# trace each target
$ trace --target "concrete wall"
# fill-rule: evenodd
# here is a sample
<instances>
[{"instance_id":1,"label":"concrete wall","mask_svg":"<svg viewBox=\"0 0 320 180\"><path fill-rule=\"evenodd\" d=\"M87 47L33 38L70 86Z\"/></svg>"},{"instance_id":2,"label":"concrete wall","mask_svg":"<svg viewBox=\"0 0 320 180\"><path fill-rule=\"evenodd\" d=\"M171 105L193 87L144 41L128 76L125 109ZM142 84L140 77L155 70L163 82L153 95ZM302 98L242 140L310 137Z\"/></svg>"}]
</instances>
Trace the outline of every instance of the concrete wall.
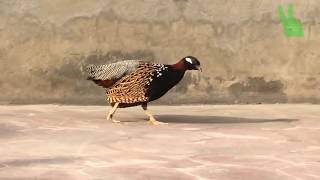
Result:
<instances>
[{"instance_id":1,"label":"concrete wall","mask_svg":"<svg viewBox=\"0 0 320 180\"><path fill-rule=\"evenodd\" d=\"M203 73L188 73L180 84L157 103L252 103L305 102L320 103L320 4L318 0L301 1L255 0L171 0L61 0L0 0L0 103L47 103L104 104L104 90L85 79L82 67L93 62L99 64L118 59L133 58L142 58L164 63L173 63L187 55L194 55L202 62ZM301 38L287 38L284 34L276 9L279 4L286 5L291 2L294 6L296 15L304 23L305 36Z\"/></svg>"}]
</instances>

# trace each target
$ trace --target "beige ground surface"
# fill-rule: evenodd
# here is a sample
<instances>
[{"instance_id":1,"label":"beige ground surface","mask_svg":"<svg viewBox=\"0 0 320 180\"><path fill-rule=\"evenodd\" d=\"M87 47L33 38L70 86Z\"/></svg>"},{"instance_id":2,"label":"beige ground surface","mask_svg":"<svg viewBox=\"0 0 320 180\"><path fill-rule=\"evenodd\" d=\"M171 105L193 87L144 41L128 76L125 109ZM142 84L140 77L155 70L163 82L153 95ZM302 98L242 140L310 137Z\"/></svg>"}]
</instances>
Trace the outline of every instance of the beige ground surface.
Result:
<instances>
[{"instance_id":1,"label":"beige ground surface","mask_svg":"<svg viewBox=\"0 0 320 180\"><path fill-rule=\"evenodd\" d=\"M47 105L34 105L30 106L0 106L0 179L20 180L31 179L61 179L65 180L100 179L114 180L137 179L160 179L186 180L191 179L242 180L320 180L320 105L228 105L206 106L154 106L150 107L158 119L169 123L168 125L154 126L145 122L145 117L140 108L120 109L114 117L124 122L120 124L114 124L104 119L106 107L100 106L69 106Z\"/></svg>"}]
</instances>

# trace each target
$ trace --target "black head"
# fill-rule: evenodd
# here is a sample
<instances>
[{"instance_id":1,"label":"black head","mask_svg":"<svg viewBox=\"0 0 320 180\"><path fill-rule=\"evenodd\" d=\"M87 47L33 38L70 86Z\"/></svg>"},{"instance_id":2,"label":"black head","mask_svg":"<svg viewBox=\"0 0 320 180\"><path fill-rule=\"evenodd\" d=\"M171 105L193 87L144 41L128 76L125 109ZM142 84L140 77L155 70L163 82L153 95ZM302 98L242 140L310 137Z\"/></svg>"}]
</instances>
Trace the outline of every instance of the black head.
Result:
<instances>
[{"instance_id":1,"label":"black head","mask_svg":"<svg viewBox=\"0 0 320 180\"><path fill-rule=\"evenodd\" d=\"M183 58L182 61L183 61L185 66L187 70L199 70L201 71L200 63L198 59L192 56L187 56Z\"/></svg>"}]
</instances>

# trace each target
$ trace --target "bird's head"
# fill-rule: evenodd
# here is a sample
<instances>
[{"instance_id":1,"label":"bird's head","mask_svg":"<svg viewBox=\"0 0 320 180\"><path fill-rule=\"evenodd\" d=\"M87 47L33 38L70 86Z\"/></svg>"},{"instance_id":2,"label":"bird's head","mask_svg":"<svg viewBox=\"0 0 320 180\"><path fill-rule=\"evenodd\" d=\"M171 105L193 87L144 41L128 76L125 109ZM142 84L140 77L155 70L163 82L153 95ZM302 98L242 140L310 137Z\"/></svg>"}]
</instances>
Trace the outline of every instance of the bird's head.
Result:
<instances>
[{"instance_id":1,"label":"bird's head","mask_svg":"<svg viewBox=\"0 0 320 180\"><path fill-rule=\"evenodd\" d=\"M181 61L183 61L184 65L187 70L198 70L202 71L201 66L200 68L200 63L198 59L192 56L188 56L184 57Z\"/></svg>"}]
</instances>

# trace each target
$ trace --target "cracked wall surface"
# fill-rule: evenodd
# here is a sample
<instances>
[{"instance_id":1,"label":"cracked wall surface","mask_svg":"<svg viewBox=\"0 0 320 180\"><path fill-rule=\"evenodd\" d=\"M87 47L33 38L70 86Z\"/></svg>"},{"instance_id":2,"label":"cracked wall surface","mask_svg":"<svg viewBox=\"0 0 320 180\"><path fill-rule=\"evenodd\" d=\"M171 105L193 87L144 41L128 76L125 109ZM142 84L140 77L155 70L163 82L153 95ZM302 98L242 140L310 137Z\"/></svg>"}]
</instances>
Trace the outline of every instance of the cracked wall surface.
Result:
<instances>
[{"instance_id":1,"label":"cracked wall surface","mask_svg":"<svg viewBox=\"0 0 320 180\"><path fill-rule=\"evenodd\" d=\"M87 81L84 72L84 67L90 63L101 64L120 59L140 58L162 63L174 63L181 58L188 55L196 56L202 63L203 73L189 72L178 86L157 102L169 104L186 103L287 103L301 102L320 103L320 35L320 5L317 0L300 1L254 0L231 1L207 0L150 0L146 1L114 0L31 0L27 1L11 0L12 1L0 0L0 80L0 104L44 103L87 104L105 104L104 90ZM287 38L284 33L276 10L279 4L285 6L290 3L294 5L296 17L300 19L304 26L305 36L298 38Z\"/></svg>"}]
</instances>

